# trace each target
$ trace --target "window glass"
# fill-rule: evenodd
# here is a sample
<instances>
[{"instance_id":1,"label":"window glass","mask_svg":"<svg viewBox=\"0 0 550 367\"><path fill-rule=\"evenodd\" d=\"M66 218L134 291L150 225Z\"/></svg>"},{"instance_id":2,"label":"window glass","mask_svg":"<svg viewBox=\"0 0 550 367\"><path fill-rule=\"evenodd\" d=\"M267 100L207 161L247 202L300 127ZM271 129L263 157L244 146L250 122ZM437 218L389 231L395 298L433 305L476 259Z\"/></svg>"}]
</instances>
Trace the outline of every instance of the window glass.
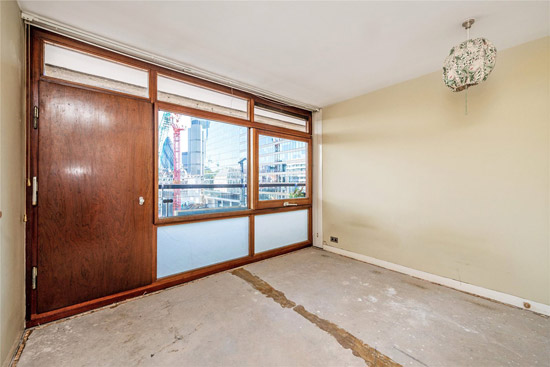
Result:
<instances>
[{"instance_id":1,"label":"window glass","mask_svg":"<svg viewBox=\"0 0 550 367\"><path fill-rule=\"evenodd\" d=\"M277 200L303 198L307 196L306 188L308 143L301 141L269 136L259 134L259 153L258 158L259 162L259 201L272 200Z\"/></svg>"},{"instance_id":2,"label":"window glass","mask_svg":"<svg viewBox=\"0 0 550 367\"><path fill-rule=\"evenodd\" d=\"M249 251L249 221L248 217L235 218L182 224L157 227L157 277L159 278L246 256Z\"/></svg>"},{"instance_id":3,"label":"window glass","mask_svg":"<svg viewBox=\"0 0 550 367\"><path fill-rule=\"evenodd\" d=\"M241 118L248 119L248 100L194 85L170 78L162 76L158 76L157 86L158 90L158 100L160 101L172 103L189 107Z\"/></svg>"},{"instance_id":4,"label":"window glass","mask_svg":"<svg viewBox=\"0 0 550 367\"><path fill-rule=\"evenodd\" d=\"M84 53L48 43L45 43L44 50L44 75L77 83L84 84L130 94L145 97L149 97L148 86L148 71L111 61Z\"/></svg>"},{"instance_id":5,"label":"window glass","mask_svg":"<svg viewBox=\"0 0 550 367\"><path fill-rule=\"evenodd\" d=\"M163 218L194 214L200 214L243 209L248 207L247 198L248 128L240 126L197 118L181 114L163 111L159 111L158 122L159 129L158 134L158 217Z\"/></svg>"},{"instance_id":6,"label":"window glass","mask_svg":"<svg viewBox=\"0 0 550 367\"><path fill-rule=\"evenodd\" d=\"M308 239L308 210L293 211L255 216L255 253L266 251L309 240Z\"/></svg>"},{"instance_id":7,"label":"window glass","mask_svg":"<svg viewBox=\"0 0 550 367\"><path fill-rule=\"evenodd\" d=\"M307 130L307 119L284 113L270 109L266 108L262 106L255 105L254 110L254 121L268 124L281 127L289 128L295 130L306 132Z\"/></svg>"}]
</instances>

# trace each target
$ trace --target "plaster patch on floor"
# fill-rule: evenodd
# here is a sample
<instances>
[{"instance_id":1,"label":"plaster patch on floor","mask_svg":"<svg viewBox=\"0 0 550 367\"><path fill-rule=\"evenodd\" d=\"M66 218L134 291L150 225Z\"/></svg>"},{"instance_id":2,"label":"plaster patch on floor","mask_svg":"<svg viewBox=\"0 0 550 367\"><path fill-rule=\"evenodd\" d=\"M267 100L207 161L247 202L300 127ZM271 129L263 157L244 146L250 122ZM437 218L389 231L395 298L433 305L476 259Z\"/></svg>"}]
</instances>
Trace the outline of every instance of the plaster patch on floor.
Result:
<instances>
[{"instance_id":1,"label":"plaster patch on floor","mask_svg":"<svg viewBox=\"0 0 550 367\"><path fill-rule=\"evenodd\" d=\"M272 299L284 308L291 308L297 313L325 332L334 337L341 346L352 351L353 355L364 360L367 366L372 367L400 367L403 366L393 361L392 359L366 344L361 340L335 324L316 315L306 310L302 305L298 305L286 297L283 292L277 290L257 276L249 272L243 268L239 268L230 273L244 280L267 297Z\"/></svg>"},{"instance_id":2,"label":"plaster patch on floor","mask_svg":"<svg viewBox=\"0 0 550 367\"><path fill-rule=\"evenodd\" d=\"M397 294L396 290L393 288L391 287L386 289L386 295L390 296L389 297L393 296Z\"/></svg>"}]
</instances>

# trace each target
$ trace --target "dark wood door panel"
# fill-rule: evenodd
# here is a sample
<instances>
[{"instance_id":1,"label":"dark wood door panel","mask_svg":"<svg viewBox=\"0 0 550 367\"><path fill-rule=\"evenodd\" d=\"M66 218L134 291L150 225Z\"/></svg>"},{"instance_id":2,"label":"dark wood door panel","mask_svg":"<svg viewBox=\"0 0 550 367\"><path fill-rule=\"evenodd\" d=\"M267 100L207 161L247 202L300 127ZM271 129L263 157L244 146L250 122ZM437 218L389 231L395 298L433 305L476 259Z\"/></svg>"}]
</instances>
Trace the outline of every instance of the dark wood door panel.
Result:
<instances>
[{"instance_id":1,"label":"dark wood door panel","mask_svg":"<svg viewBox=\"0 0 550 367\"><path fill-rule=\"evenodd\" d=\"M152 283L152 223L153 141L152 106L149 102L42 81L39 86L40 102L38 165L38 261L37 312L42 313ZM143 205L138 202L141 195L145 201Z\"/></svg>"}]
</instances>

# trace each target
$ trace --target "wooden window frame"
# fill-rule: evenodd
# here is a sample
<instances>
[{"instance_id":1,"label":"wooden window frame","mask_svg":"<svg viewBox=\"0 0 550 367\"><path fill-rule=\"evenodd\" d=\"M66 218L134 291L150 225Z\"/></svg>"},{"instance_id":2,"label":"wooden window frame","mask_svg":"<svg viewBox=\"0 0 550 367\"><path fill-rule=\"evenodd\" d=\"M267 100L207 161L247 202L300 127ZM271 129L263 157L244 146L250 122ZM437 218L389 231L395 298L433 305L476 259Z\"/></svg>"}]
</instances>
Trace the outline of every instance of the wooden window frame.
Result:
<instances>
[{"instance_id":1,"label":"wooden window frame","mask_svg":"<svg viewBox=\"0 0 550 367\"><path fill-rule=\"evenodd\" d=\"M306 206L290 207L286 207L281 210L281 208L273 208L269 210L266 210L259 212L255 215L251 216L252 224L255 225L255 217L263 215L274 214L287 212L303 210L307 210L308 214L308 229L307 227L308 235L308 240L294 244L283 246L277 248L256 253L255 250L255 233L256 232L252 231L252 245L250 249L250 256L260 256L263 254L273 252L277 250L282 249L289 247L295 246L298 244L311 244L313 240L312 233L312 222L313 218L312 213L313 209L311 205L304 205Z\"/></svg>"},{"instance_id":2,"label":"wooden window frame","mask_svg":"<svg viewBox=\"0 0 550 367\"><path fill-rule=\"evenodd\" d=\"M151 69L142 66L138 66L122 61L107 57L99 53L90 52L73 47L57 41L52 41L45 39L41 43L40 79L45 80L54 81L60 84L64 84L76 86L86 89L90 89L105 92L111 92L116 94L139 99L144 100L150 100L151 94ZM85 55L130 68L140 70L147 73L147 92L148 96L142 96L135 94L127 93L108 88L105 88L84 83L75 82L51 76L45 75L45 44L48 44L71 51L74 51Z\"/></svg>"},{"instance_id":3,"label":"wooden window frame","mask_svg":"<svg viewBox=\"0 0 550 367\"><path fill-rule=\"evenodd\" d=\"M187 74L162 67L84 42L31 26L27 26L26 88L27 92L26 115L26 175L27 181L38 173L38 131L32 128L32 108L39 105L38 82L45 81L110 94L149 101L153 106L151 120L154 129L153 156L153 181L155 203L151 214L152 246L152 284L43 313L38 314L36 307L36 291L31 288L32 274L32 267L37 265L38 249L37 234L37 208L31 205L32 188L27 184L26 197L26 212L27 216L25 249L26 255L26 326L31 327L124 300L177 285L212 274L300 249L312 245L312 207L311 203L312 191L312 116L311 112L294 107L281 104L252 94L198 78ZM177 217L173 220L158 220L158 126L158 109L181 113L201 118L249 127L248 158L248 194L249 208L243 211L225 212ZM156 234L158 226L222 219L249 216L249 254L245 257L219 263L158 279L156 273L157 250L156 245ZM307 200L301 198L298 206L282 207L267 207L261 204L258 208L257 191L253 186L256 179L257 149L256 139L259 133L308 142L308 173ZM147 70L149 74L149 97L142 97L113 90L44 76L44 42L50 43L139 69ZM157 96L157 74L223 93L247 99L249 104L248 119L243 119L158 101ZM256 254L254 252L254 216L256 215L308 209L308 240ZM307 119L307 128L305 132L254 122L254 102Z\"/></svg>"},{"instance_id":4,"label":"wooden window frame","mask_svg":"<svg viewBox=\"0 0 550 367\"><path fill-rule=\"evenodd\" d=\"M278 113L300 119L304 119L305 125L304 123L305 131L300 131L299 129L287 128L280 126L263 123L260 124L270 126L267 130L273 130L279 128L284 129L287 133L290 131L300 134L304 134L311 135L311 116L302 114L295 111L291 111L287 109L283 109L279 106L272 103L268 104L264 101L254 100L254 109L257 107L262 109L271 111L274 113ZM281 123L285 123L292 126L292 123L281 120L280 119Z\"/></svg>"},{"instance_id":5,"label":"wooden window frame","mask_svg":"<svg viewBox=\"0 0 550 367\"><path fill-rule=\"evenodd\" d=\"M230 115L220 114L219 115L237 119L244 121L251 121L252 108L254 107L249 104L252 97L250 94L237 90L233 88L216 85L210 82L203 81L199 83L198 79L191 77L187 75L167 70L157 71L157 77L163 77L184 83L200 88L223 94L229 96L246 100L248 105L247 108L247 119L242 119ZM195 109L191 107L187 107L188 108L209 113L219 114L205 110ZM158 89L155 85L156 91L156 100L158 100ZM162 103L172 104L173 103L162 101L158 101ZM185 108L185 106L178 105Z\"/></svg>"},{"instance_id":6,"label":"wooden window frame","mask_svg":"<svg viewBox=\"0 0 550 367\"><path fill-rule=\"evenodd\" d=\"M33 66L38 68L38 79L65 85L74 86L89 90L94 90L106 93L110 93L143 100L151 100L152 94L151 76L152 70L146 63L130 58L126 56L112 53L87 44L83 44L78 41L71 40L61 36L45 31L40 31L34 30L33 33L37 38L33 41L38 41L39 64ZM98 58L145 71L149 74L148 87L149 96L145 97L117 91L112 89L104 88L87 84L69 81L64 79L44 75L45 57L45 43L47 43L93 56ZM156 92L156 81L154 87Z\"/></svg>"},{"instance_id":7,"label":"wooden window frame","mask_svg":"<svg viewBox=\"0 0 550 367\"><path fill-rule=\"evenodd\" d=\"M275 200L259 200L259 181L256 177L253 182L254 198L255 207L259 209L278 208L291 207L284 204L286 203L297 209L305 205L311 205L312 203L311 185L312 173L312 139L304 138L282 133L277 133L270 131L255 129L254 134L254 170L255 174L259 175L259 135L261 135L297 141L301 141L307 143L306 177L306 197L304 198L281 199Z\"/></svg>"},{"instance_id":8,"label":"wooden window frame","mask_svg":"<svg viewBox=\"0 0 550 367\"><path fill-rule=\"evenodd\" d=\"M179 224L189 222L212 219L219 219L249 215L251 211L251 177L250 173L252 169L251 159L250 158L252 153L251 148L252 139L250 133L251 129L248 123L244 124L240 119L224 115L216 114L217 118L212 118L213 113L207 111L197 110L188 107L162 102L155 102L154 115L155 138L154 147L155 151L154 158L154 177L154 209L155 207L154 222L155 225ZM158 176L159 149L158 132L159 124L158 117L160 111L182 114L187 116L207 119L213 121L247 128L247 208L240 210L233 210L225 212L220 212L184 215L165 218L160 218L158 211L158 193L159 189ZM204 112L200 114L194 113L200 111Z\"/></svg>"}]
</instances>

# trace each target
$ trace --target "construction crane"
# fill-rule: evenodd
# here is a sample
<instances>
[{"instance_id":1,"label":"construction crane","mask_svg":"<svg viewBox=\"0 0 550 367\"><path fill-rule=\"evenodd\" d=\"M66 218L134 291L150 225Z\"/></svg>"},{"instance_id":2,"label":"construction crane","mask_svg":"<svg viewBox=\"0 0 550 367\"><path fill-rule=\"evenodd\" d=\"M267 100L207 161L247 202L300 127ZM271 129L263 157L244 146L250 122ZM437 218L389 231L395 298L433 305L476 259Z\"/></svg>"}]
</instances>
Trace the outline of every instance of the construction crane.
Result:
<instances>
[{"instance_id":1,"label":"construction crane","mask_svg":"<svg viewBox=\"0 0 550 367\"><path fill-rule=\"evenodd\" d=\"M170 129L172 130L174 143L173 148L173 184L182 184L182 173L183 169L182 166L181 143L181 132L187 130L188 126L182 121L180 121L180 116L176 114L165 112L163 112L160 131L161 142L170 136ZM173 202L173 215L177 215L177 210L181 210L181 200L180 189L174 189ZM168 177L164 177L165 180Z\"/></svg>"},{"instance_id":2,"label":"construction crane","mask_svg":"<svg viewBox=\"0 0 550 367\"><path fill-rule=\"evenodd\" d=\"M174 134L174 184L181 184L182 159L181 152L181 138L180 133L188 128L188 127L180 125L178 119L172 117L172 127ZM173 214L175 215L177 214L177 210L181 209L181 202L180 189L174 189L174 193Z\"/></svg>"}]
</instances>

